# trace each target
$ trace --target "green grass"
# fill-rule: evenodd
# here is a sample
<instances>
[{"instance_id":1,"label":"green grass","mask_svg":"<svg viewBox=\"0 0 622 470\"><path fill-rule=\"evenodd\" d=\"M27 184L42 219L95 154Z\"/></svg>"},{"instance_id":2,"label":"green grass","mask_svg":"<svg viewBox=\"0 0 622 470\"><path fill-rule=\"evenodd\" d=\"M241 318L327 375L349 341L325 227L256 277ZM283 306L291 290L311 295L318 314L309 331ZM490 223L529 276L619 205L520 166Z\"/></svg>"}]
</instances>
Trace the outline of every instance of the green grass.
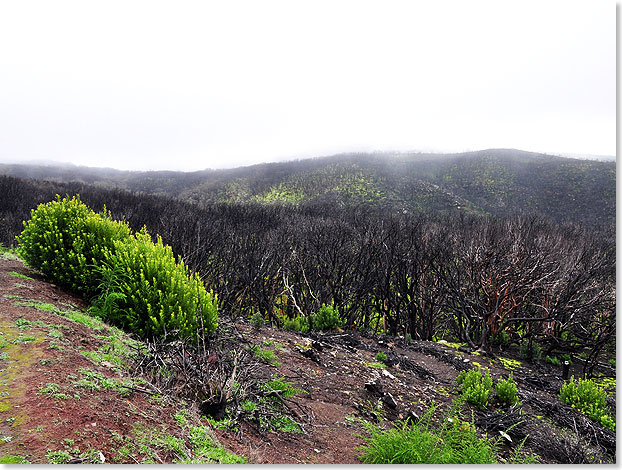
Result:
<instances>
[{"instance_id":1,"label":"green grass","mask_svg":"<svg viewBox=\"0 0 622 470\"><path fill-rule=\"evenodd\" d=\"M39 393L49 395L55 398L64 400L68 398L68 397L65 393L61 393L59 385L54 383L47 383L46 385L39 388Z\"/></svg>"},{"instance_id":2,"label":"green grass","mask_svg":"<svg viewBox=\"0 0 622 470\"><path fill-rule=\"evenodd\" d=\"M171 456L175 464L241 464L246 463L246 459L233 454L222 448L213 436L210 428L202 425L192 425L188 410L182 410L174 416L179 426L175 435L155 427L147 427L140 423L135 424L130 435L126 436L116 435L112 437L118 445L117 458L125 459L130 458L134 461L147 464L161 463L158 456L163 455Z\"/></svg>"},{"instance_id":3,"label":"green grass","mask_svg":"<svg viewBox=\"0 0 622 470\"><path fill-rule=\"evenodd\" d=\"M0 457L0 464L6 465L15 464L29 464L32 463L28 461L25 457L18 455L5 455Z\"/></svg>"},{"instance_id":4,"label":"green grass","mask_svg":"<svg viewBox=\"0 0 622 470\"><path fill-rule=\"evenodd\" d=\"M62 332L58 330L54 329L53 329L49 331L48 336L55 339L60 339L64 338L64 336Z\"/></svg>"},{"instance_id":5,"label":"green grass","mask_svg":"<svg viewBox=\"0 0 622 470\"><path fill-rule=\"evenodd\" d=\"M9 271L8 275L16 278L33 281L36 280L30 277L19 273L14 271L10 272Z\"/></svg>"},{"instance_id":6,"label":"green grass","mask_svg":"<svg viewBox=\"0 0 622 470\"><path fill-rule=\"evenodd\" d=\"M379 362L365 362L364 365L369 367L381 369L385 369L387 368L386 364Z\"/></svg>"},{"instance_id":7,"label":"green grass","mask_svg":"<svg viewBox=\"0 0 622 470\"><path fill-rule=\"evenodd\" d=\"M435 408L431 408L417 424L413 425L401 422L397 422L394 428L386 430L370 423L363 423L369 436L363 436L366 444L362 446L361 461L365 464L488 464L496 463L497 441L479 438L472 424L453 417L450 422L447 418L440 427L436 428L431 425L431 417Z\"/></svg>"},{"instance_id":8,"label":"green grass","mask_svg":"<svg viewBox=\"0 0 622 470\"><path fill-rule=\"evenodd\" d=\"M255 355L257 357L263 361L274 366L278 366L281 364L278 360L274 351L272 350L267 350L262 348L257 345L253 345L251 349Z\"/></svg>"},{"instance_id":9,"label":"green grass","mask_svg":"<svg viewBox=\"0 0 622 470\"><path fill-rule=\"evenodd\" d=\"M23 336L21 335L19 336L11 342L16 345L18 344L22 344L30 342L34 342L37 341L37 338L32 336Z\"/></svg>"},{"instance_id":10,"label":"green grass","mask_svg":"<svg viewBox=\"0 0 622 470\"><path fill-rule=\"evenodd\" d=\"M478 465L500 463L498 454L499 438L479 437L473 423L463 420L454 407L440 419L440 424L434 425L432 420L437 407L433 405L417 423L397 421L392 429L384 429L371 423L363 422L367 435L363 437L365 444L358 449L362 451L360 458L364 464L472 464ZM511 454L509 460L503 463L518 464L536 463L537 456L530 454L524 454L522 442Z\"/></svg>"},{"instance_id":11,"label":"green grass","mask_svg":"<svg viewBox=\"0 0 622 470\"><path fill-rule=\"evenodd\" d=\"M511 370L515 370L521 367L522 366L522 362L521 361L507 358L499 357L499 361L502 363L505 368Z\"/></svg>"},{"instance_id":12,"label":"green grass","mask_svg":"<svg viewBox=\"0 0 622 470\"><path fill-rule=\"evenodd\" d=\"M122 381L116 378L109 378L100 373L82 367L79 371L83 378L71 382L74 386L92 391L102 390L108 390L116 392L123 397L128 397L131 393L131 389L139 386L145 383L143 379L136 378Z\"/></svg>"}]
</instances>

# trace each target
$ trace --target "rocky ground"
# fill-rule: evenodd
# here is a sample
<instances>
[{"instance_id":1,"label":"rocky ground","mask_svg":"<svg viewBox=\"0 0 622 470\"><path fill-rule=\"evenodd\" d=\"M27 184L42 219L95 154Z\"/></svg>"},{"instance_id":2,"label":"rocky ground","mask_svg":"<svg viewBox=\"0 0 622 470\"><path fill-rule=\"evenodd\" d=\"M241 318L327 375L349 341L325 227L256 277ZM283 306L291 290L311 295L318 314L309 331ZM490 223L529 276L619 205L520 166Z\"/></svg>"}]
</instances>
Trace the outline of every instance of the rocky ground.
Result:
<instances>
[{"instance_id":1,"label":"rocky ground","mask_svg":"<svg viewBox=\"0 0 622 470\"><path fill-rule=\"evenodd\" d=\"M197 429L207 429L223 448L253 463L358 463L365 420L389 427L396 420L422 415L433 402L443 411L459 396L455 381L460 371L476 366L488 368L496 381L513 373L522 405L510 409L492 401L485 411L466 406L465 410L481 434L500 437L502 459L524 439L524 450L536 454L540 463L611 463L615 461L615 434L561 403L557 396L562 383L561 370L551 364L522 362L511 349L493 356L471 353L450 343L406 341L402 338L363 336L355 332L305 335L236 323L235 328L244 341L272 354L261 370L266 380L280 376L304 392L287 399L285 404L293 420L301 426L295 432L262 430L251 420L225 425L199 417L191 404L182 404L155 392L153 387L131 372L136 344L126 335L84 314L85 303L42 278L13 256L5 254L0 261L0 455L2 463L25 461L33 463L158 463L179 461L183 455L198 454L194 438ZM211 461L226 461L228 454L211 454ZM378 352L386 353L385 366L375 358ZM610 403L615 414L615 385ZM615 370L602 369L615 378Z\"/></svg>"}]
</instances>

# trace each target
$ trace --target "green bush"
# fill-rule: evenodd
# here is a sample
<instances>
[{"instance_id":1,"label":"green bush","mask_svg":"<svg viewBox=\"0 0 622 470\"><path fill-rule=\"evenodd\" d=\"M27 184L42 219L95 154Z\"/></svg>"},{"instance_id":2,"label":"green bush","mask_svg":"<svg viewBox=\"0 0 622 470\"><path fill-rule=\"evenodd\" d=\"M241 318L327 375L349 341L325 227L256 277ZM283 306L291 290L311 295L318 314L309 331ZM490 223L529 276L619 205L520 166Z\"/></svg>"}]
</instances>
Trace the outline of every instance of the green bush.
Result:
<instances>
[{"instance_id":1,"label":"green bush","mask_svg":"<svg viewBox=\"0 0 622 470\"><path fill-rule=\"evenodd\" d=\"M515 404L519 401L517 394L517 386L514 380L511 372L507 380L501 380L497 383L496 388L496 394L498 399L503 403L510 405L510 406Z\"/></svg>"},{"instance_id":2,"label":"green bush","mask_svg":"<svg viewBox=\"0 0 622 470\"><path fill-rule=\"evenodd\" d=\"M461 371L456 380L458 384L462 384L461 395L465 398L467 402L471 403L483 410L487 405L492 390L493 382L489 372L487 372L483 377L480 370L476 369L472 369L468 371Z\"/></svg>"},{"instance_id":3,"label":"green bush","mask_svg":"<svg viewBox=\"0 0 622 470\"><path fill-rule=\"evenodd\" d=\"M160 336L167 332L178 331L181 337L193 336L199 328L204 327L206 331L211 332L217 328L217 316L216 295L206 290L204 285L196 273L191 273L181 260L176 261L170 246L164 245L160 236L153 242L150 236L144 228L133 237L115 242L115 250L108 253L108 260L113 265L121 267L124 276L118 291L124 295L124 299L119 301L119 307L123 312L123 317L114 319L124 327L145 337Z\"/></svg>"},{"instance_id":4,"label":"green bush","mask_svg":"<svg viewBox=\"0 0 622 470\"><path fill-rule=\"evenodd\" d=\"M565 383L560 390L560 398L562 402L575 408L588 416L593 420L598 422L615 432L615 417L609 414L607 404L607 393L592 380L582 379L575 380L573 375L569 382Z\"/></svg>"},{"instance_id":5,"label":"green bush","mask_svg":"<svg viewBox=\"0 0 622 470\"><path fill-rule=\"evenodd\" d=\"M34 210L21 235L17 237L19 254L29 266L41 271L56 283L80 293L88 300L94 299L93 311L106 320L144 336L151 337L174 331L183 336L192 336L203 325L208 332L214 331L217 325L216 296L207 290L196 274L191 274L182 261L177 262L170 247L163 245L160 236L154 244L145 229L134 236L126 222L113 221L107 212L97 214L80 201L79 197L63 198L57 196L56 200L39 206Z\"/></svg>"},{"instance_id":6,"label":"green bush","mask_svg":"<svg viewBox=\"0 0 622 470\"><path fill-rule=\"evenodd\" d=\"M96 214L76 197L62 199L57 195L56 200L39 206L31 211L31 219L24 223L24 231L17 237L18 245L17 252L29 266L40 271L58 284L82 294L88 299L96 295L99 282L98 274L94 268L105 260L104 252L114 250L114 242L131 238L131 231L127 224L113 221L107 213Z\"/></svg>"},{"instance_id":7,"label":"green bush","mask_svg":"<svg viewBox=\"0 0 622 470\"><path fill-rule=\"evenodd\" d=\"M342 324L338 310L338 309L331 305L323 305L315 315L313 315L313 329L317 330L326 331L330 331L335 330L341 326Z\"/></svg>"},{"instance_id":8,"label":"green bush","mask_svg":"<svg viewBox=\"0 0 622 470\"><path fill-rule=\"evenodd\" d=\"M376 355L376 360L380 362L383 362L387 359L387 355L383 352L378 352Z\"/></svg>"}]
</instances>

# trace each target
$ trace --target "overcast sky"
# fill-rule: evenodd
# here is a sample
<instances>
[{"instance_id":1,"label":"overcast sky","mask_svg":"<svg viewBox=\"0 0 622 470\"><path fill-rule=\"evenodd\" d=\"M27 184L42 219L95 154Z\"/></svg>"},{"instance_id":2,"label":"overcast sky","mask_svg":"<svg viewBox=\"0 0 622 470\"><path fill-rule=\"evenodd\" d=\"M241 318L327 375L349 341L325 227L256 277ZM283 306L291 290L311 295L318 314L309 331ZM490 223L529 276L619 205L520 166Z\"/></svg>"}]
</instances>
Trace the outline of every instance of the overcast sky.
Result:
<instances>
[{"instance_id":1,"label":"overcast sky","mask_svg":"<svg viewBox=\"0 0 622 470\"><path fill-rule=\"evenodd\" d=\"M332 154L347 151L459 151L501 147L555 153L563 152L616 155L616 2L607 0L429 1L360 0L258 1L34 1L22 0L0 2L0 161L52 160L125 169L195 169L231 167L261 162Z\"/></svg>"}]
</instances>

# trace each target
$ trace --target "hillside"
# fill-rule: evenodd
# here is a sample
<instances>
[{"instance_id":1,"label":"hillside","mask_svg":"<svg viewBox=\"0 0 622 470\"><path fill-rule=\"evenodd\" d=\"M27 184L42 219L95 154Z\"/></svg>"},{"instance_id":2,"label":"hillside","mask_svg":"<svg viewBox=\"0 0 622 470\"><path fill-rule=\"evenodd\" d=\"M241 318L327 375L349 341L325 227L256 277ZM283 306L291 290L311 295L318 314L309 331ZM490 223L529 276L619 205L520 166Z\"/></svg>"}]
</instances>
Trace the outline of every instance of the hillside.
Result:
<instances>
[{"instance_id":1,"label":"hillside","mask_svg":"<svg viewBox=\"0 0 622 470\"><path fill-rule=\"evenodd\" d=\"M0 399L0 463L150 463L179 462L198 463L242 461L228 450L251 463L358 463L365 421L384 425L409 416L416 421L433 402L446 411L457 397L455 381L459 372L477 365L488 368L496 381L513 373L518 385L520 404L510 409L493 400L483 411L467 404L463 415L476 426L477 433L499 438L499 458L503 463L524 439L524 451L535 454L540 463L602 463L615 461L615 434L596 424L577 411L560 403L557 394L562 383L560 368L549 364L518 361L515 350L508 350L496 357L466 352L459 344L407 340L401 337L367 336L354 332L299 334L241 323L235 327L239 347L262 352L263 359L254 368L254 381L282 377L301 391L283 401L291 421L277 421L267 428L253 420L253 413L211 421L198 416L196 404L180 402L136 373L136 353L142 345L122 332L86 315L83 302L44 280L8 251L0 256L0 378L3 393ZM579 373L582 364L577 358L571 373ZM615 414L615 385L609 403ZM379 351L386 354L385 365L377 361ZM601 372L612 373L604 364Z\"/></svg>"},{"instance_id":2,"label":"hillside","mask_svg":"<svg viewBox=\"0 0 622 470\"><path fill-rule=\"evenodd\" d=\"M560 221L578 221L590 224L607 224L615 220L615 162L580 160L514 150L497 149L457 154L350 154L288 162L264 164L227 170L207 170L187 173L166 171L150 172L126 172L108 169L15 165L0 165L0 173L13 176L48 180L56 182L80 182L108 188L112 187L149 194L163 195L197 203L246 202L300 204L335 204L341 206L361 206L410 212L433 211L439 213L461 212L506 216L521 213L538 213Z\"/></svg>"}]
</instances>

